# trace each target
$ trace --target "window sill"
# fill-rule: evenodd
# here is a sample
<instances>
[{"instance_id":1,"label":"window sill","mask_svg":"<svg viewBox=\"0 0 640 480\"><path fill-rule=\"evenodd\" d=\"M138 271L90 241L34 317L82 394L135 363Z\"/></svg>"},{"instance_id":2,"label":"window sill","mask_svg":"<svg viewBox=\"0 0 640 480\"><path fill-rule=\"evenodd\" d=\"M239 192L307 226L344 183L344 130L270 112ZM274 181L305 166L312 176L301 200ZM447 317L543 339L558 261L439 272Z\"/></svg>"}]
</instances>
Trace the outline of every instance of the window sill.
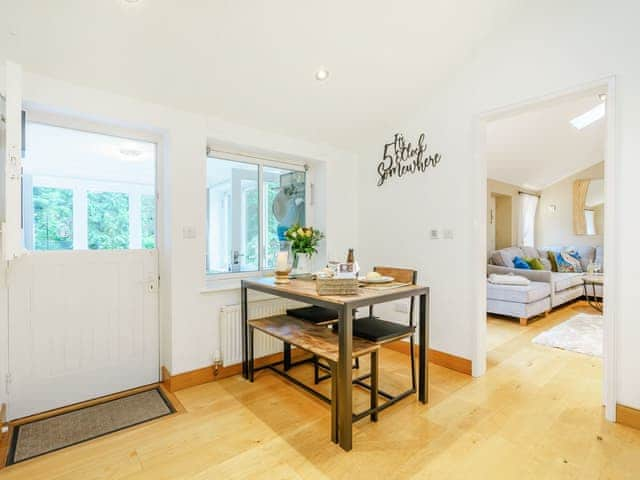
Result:
<instances>
[{"instance_id":1,"label":"window sill","mask_svg":"<svg viewBox=\"0 0 640 480\"><path fill-rule=\"evenodd\" d=\"M241 280L246 278L265 277L273 276L273 272L269 271L263 271L261 272L246 272L229 274L215 275L207 275L206 278L204 287L200 289L200 294L208 294L235 290L239 290L241 287Z\"/></svg>"}]
</instances>

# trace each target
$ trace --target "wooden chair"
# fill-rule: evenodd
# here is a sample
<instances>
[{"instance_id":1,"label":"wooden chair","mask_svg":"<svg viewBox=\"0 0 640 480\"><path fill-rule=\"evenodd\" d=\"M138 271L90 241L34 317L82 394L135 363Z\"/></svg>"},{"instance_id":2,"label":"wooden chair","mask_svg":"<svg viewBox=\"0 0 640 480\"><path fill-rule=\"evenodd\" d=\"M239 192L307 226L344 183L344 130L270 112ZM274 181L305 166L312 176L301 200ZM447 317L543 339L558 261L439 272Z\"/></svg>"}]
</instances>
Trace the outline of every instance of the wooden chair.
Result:
<instances>
[{"instance_id":1,"label":"wooden chair","mask_svg":"<svg viewBox=\"0 0 640 480\"><path fill-rule=\"evenodd\" d=\"M409 317L409 325L404 325L384 320L374 316L374 308L370 305L368 317L355 319L353 327L353 335L370 341L382 346L382 345L410 337L411 388L397 395L392 395L379 389L379 394L388 400L376 409L379 411L416 392L416 382L414 348L415 343L414 306L415 300L412 296L410 300ZM417 270L376 266L373 270L384 276L391 276L398 282L412 284L416 284L417 278ZM360 379L355 379L354 383L367 388L371 388ZM378 365L372 365L372 370L378 371ZM372 416L373 421L377 420L377 412Z\"/></svg>"}]
</instances>

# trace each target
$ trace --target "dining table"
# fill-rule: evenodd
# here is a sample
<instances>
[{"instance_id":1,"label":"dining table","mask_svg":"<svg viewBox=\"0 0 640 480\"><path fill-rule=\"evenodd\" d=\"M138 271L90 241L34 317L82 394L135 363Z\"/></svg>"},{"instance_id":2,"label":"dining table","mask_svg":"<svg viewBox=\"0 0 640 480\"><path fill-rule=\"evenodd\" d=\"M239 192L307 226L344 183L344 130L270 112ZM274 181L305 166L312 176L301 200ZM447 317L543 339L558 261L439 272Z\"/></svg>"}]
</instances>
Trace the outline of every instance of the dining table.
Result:
<instances>
[{"instance_id":1,"label":"dining table","mask_svg":"<svg viewBox=\"0 0 640 480\"><path fill-rule=\"evenodd\" d=\"M341 448L349 452L352 448L353 427L352 406L352 357L354 312L359 308L415 297L419 297L418 306L418 372L417 393L418 401L424 404L428 403L428 356L429 334L429 312L430 290L427 286L409 284L387 289L363 285L353 295L319 295L316 290L316 284L314 280L292 279L286 284L278 284L273 277L244 278L241 282L241 296L243 351L242 376L249 379L249 346L248 342L249 326L249 290L308 304L335 310L338 314L338 355L336 389L337 406L332 404L331 412L338 417L332 419L332 425L337 425L337 439Z\"/></svg>"}]
</instances>

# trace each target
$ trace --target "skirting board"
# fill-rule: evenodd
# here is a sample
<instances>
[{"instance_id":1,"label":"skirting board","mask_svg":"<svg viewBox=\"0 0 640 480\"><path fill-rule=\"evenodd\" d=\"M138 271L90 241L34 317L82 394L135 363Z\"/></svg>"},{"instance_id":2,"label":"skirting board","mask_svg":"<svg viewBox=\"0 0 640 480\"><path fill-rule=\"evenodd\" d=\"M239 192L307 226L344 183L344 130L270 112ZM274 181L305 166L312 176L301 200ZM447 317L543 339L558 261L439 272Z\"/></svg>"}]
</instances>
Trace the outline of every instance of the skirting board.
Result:
<instances>
[{"instance_id":1,"label":"skirting board","mask_svg":"<svg viewBox=\"0 0 640 480\"><path fill-rule=\"evenodd\" d=\"M470 375L472 374L472 364L471 360L460 357L433 349L429 349L428 358L429 362L462 373ZM397 341L384 345L384 347L409 355L410 350L410 346L409 342L401 341ZM419 346L414 344L414 354L418 356L419 350Z\"/></svg>"},{"instance_id":2,"label":"skirting board","mask_svg":"<svg viewBox=\"0 0 640 480\"><path fill-rule=\"evenodd\" d=\"M171 392L182 390L187 388L233 376L241 373L242 369L242 364L236 364L225 367L220 367L216 370L215 366L209 366L183 373L172 375L163 365L162 370L162 379L164 387ZM275 362L280 361L284 358L282 352L255 359L255 366L258 367ZM291 353L294 360L307 355L306 352L294 348Z\"/></svg>"},{"instance_id":3,"label":"skirting board","mask_svg":"<svg viewBox=\"0 0 640 480\"><path fill-rule=\"evenodd\" d=\"M640 429L640 410L622 405L618 404L616 406L616 422L623 425L631 427L636 429Z\"/></svg>"}]
</instances>

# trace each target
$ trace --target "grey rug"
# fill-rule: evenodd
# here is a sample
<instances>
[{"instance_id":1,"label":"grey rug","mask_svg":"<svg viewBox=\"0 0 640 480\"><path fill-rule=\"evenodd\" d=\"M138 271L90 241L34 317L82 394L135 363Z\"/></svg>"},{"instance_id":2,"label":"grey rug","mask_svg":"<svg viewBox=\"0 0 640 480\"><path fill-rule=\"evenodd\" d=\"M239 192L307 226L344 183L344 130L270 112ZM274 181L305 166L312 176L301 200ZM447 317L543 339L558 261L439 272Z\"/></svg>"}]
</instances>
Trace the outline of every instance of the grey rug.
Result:
<instances>
[{"instance_id":1,"label":"grey rug","mask_svg":"<svg viewBox=\"0 0 640 480\"><path fill-rule=\"evenodd\" d=\"M89 440L173 413L175 410L161 392L156 388L80 409L24 424L16 426L13 431L11 446L7 461L7 465L19 462Z\"/></svg>"},{"instance_id":2,"label":"grey rug","mask_svg":"<svg viewBox=\"0 0 640 480\"><path fill-rule=\"evenodd\" d=\"M571 351L592 356L602 357L603 347L603 317L599 315L579 314L566 321L540 334L533 339L532 342L538 344Z\"/></svg>"}]
</instances>

